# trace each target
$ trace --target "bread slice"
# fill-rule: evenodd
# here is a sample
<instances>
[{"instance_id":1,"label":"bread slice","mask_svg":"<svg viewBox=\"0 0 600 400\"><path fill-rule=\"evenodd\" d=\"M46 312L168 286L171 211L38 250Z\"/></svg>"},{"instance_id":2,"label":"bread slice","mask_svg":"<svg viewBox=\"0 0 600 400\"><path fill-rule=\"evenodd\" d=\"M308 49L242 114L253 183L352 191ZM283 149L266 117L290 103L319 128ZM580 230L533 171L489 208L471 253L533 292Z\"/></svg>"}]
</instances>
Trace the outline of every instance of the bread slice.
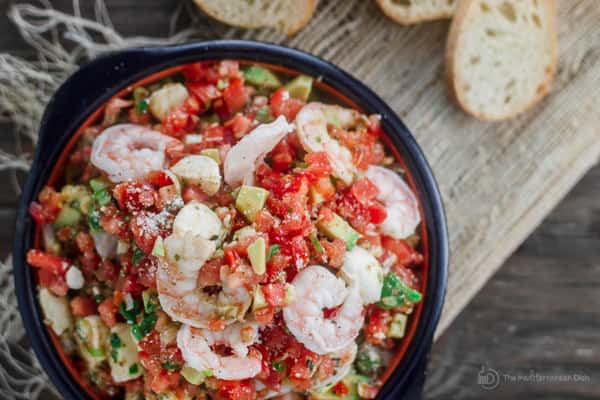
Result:
<instances>
[{"instance_id":1,"label":"bread slice","mask_svg":"<svg viewBox=\"0 0 600 400\"><path fill-rule=\"evenodd\" d=\"M212 17L226 24L247 28L271 27L288 34L292 35L308 23L313 14L316 7L317 0L198 0L194 0L197 5L206 13Z\"/></svg>"},{"instance_id":2,"label":"bread slice","mask_svg":"<svg viewBox=\"0 0 600 400\"><path fill-rule=\"evenodd\" d=\"M455 3L460 0L377 0L377 2L385 14L395 21L404 25L417 23L430 20L448 18L452 16L455 8Z\"/></svg>"},{"instance_id":3,"label":"bread slice","mask_svg":"<svg viewBox=\"0 0 600 400\"><path fill-rule=\"evenodd\" d=\"M450 30L446 52L447 78L451 94L465 111L482 120L500 120L512 117L526 110L547 94L556 71L557 57L556 28L556 6L554 0L460 0Z\"/></svg>"}]
</instances>

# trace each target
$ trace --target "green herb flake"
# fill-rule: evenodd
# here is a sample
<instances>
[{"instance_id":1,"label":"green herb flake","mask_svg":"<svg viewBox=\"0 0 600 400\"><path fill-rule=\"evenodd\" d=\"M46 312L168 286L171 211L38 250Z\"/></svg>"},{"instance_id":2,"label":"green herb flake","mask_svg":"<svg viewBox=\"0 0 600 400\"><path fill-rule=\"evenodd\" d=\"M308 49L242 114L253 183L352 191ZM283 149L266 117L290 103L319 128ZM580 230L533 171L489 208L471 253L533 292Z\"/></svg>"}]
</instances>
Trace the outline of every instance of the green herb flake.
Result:
<instances>
[{"instance_id":1,"label":"green herb flake","mask_svg":"<svg viewBox=\"0 0 600 400\"><path fill-rule=\"evenodd\" d=\"M143 99L136 102L136 110L138 114L146 114L148 111L149 102L148 99Z\"/></svg>"},{"instance_id":2,"label":"green herb flake","mask_svg":"<svg viewBox=\"0 0 600 400\"><path fill-rule=\"evenodd\" d=\"M90 211L90 212L88 216L88 224L92 232L101 232L102 228L99 222L100 220L100 213L97 206L94 205Z\"/></svg>"},{"instance_id":3,"label":"green herb flake","mask_svg":"<svg viewBox=\"0 0 600 400\"><path fill-rule=\"evenodd\" d=\"M115 333L111 333L110 338L110 344L112 349L117 349L123 346L122 342L119 336Z\"/></svg>"},{"instance_id":4,"label":"green herb flake","mask_svg":"<svg viewBox=\"0 0 600 400\"><path fill-rule=\"evenodd\" d=\"M98 204L102 206L104 206L110 204L112 197L108 190L106 189L101 189L103 190L95 191L93 194L93 200Z\"/></svg>"},{"instance_id":5,"label":"green herb flake","mask_svg":"<svg viewBox=\"0 0 600 400\"><path fill-rule=\"evenodd\" d=\"M139 371L139 367L137 363L133 364L129 367L129 375L134 375L138 373Z\"/></svg>"},{"instance_id":6,"label":"green herb flake","mask_svg":"<svg viewBox=\"0 0 600 400\"><path fill-rule=\"evenodd\" d=\"M122 302L119 306L119 310L120 314L124 317L129 325L132 325L136 323L137 315L139 311L139 307L136 301L134 299L133 302L133 307L127 311L125 302Z\"/></svg>"},{"instance_id":7,"label":"green herb flake","mask_svg":"<svg viewBox=\"0 0 600 400\"><path fill-rule=\"evenodd\" d=\"M164 368L169 371L175 370L180 368L180 365L171 361L168 361L162 364L163 368Z\"/></svg>"},{"instance_id":8,"label":"green herb flake","mask_svg":"<svg viewBox=\"0 0 600 400\"><path fill-rule=\"evenodd\" d=\"M317 237L313 235L313 236L310 237L311 242L313 247L318 254L320 254L323 252L323 248Z\"/></svg>"},{"instance_id":9,"label":"green herb flake","mask_svg":"<svg viewBox=\"0 0 600 400\"><path fill-rule=\"evenodd\" d=\"M273 370L277 371L278 372L284 372L285 367L285 363L281 361L274 361L272 365Z\"/></svg>"},{"instance_id":10,"label":"green herb flake","mask_svg":"<svg viewBox=\"0 0 600 400\"><path fill-rule=\"evenodd\" d=\"M272 257L278 254L280 249L279 245L275 244L269 247L269 250L267 256L267 261Z\"/></svg>"},{"instance_id":11,"label":"green herb flake","mask_svg":"<svg viewBox=\"0 0 600 400\"><path fill-rule=\"evenodd\" d=\"M137 266L139 263L141 259L145 254L144 253L137 245L133 251L131 260L132 264Z\"/></svg>"}]
</instances>

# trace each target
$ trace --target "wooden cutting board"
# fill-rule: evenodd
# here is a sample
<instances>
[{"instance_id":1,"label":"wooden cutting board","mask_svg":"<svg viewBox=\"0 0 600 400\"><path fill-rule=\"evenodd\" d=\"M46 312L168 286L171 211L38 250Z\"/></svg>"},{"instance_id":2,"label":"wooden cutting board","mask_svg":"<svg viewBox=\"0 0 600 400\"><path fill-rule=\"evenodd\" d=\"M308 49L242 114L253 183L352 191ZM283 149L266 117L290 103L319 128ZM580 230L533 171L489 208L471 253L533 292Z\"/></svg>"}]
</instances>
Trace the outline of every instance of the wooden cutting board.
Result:
<instances>
[{"instance_id":1,"label":"wooden cutting board","mask_svg":"<svg viewBox=\"0 0 600 400\"><path fill-rule=\"evenodd\" d=\"M451 261L449 284L445 307L437 334L443 331L504 261L583 175L600 157L600 8L597 1L558 1L559 70L551 93L542 103L519 118L503 123L492 124L479 122L465 115L448 99L444 78L443 56L449 23L441 21L408 27L399 26L384 17L373 2L361 0L321 1L314 19L294 38L286 38L272 32L248 32L216 26L207 33L207 38L223 37L255 39L281 43L305 50L333 62L363 81L384 98L405 121L424 150L435 173L445 202L450 235Z\"/></svg>"}]
</instances>

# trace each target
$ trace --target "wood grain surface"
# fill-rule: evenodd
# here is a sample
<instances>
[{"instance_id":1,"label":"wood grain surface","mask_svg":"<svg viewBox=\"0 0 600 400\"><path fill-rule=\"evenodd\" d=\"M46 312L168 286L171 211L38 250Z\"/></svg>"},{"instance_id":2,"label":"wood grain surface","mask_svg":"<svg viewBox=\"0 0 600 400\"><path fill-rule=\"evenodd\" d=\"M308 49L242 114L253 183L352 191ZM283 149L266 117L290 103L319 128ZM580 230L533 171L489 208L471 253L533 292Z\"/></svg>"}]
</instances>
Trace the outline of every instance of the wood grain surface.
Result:
<instances>
[{"instance_id":1,"label":"wood grain surface","mask_svg":"<svg viewBox=\"0 0 600 400\"><path fill-rule=\"evenodd\" d=\"M201 17L195 22L202 30L201 38L239 37L273 41L304 49L334 62L369 85L392 106L412 130L426 154L437 177L445 201L451 239L452 262L446 304L438 333L442 333L497 269L596 161L600 153L600 10L596 0L559 1L559 73L550 95L537 107L517 119L501 124L484 124L465 115L448 100L444 81L443 51L449 22L436 22L401 28L384 17L373 3L361 0L335 1L322 0L314 20L296 37L288 38L268 31L248 32L228 28ZM543 368L552 371L577 372L579 367L598 367L598 325L598 301L598 187L598 167L580 186L569 206L560 207L511 260L499 276L491 282L435 347L428 387L429 398L516 398L520 390L535 396L542 393L549 398L599 398L598 372L595 368L596 386L570 387L564 392L544 387L501 386L495 392L484 392L475 384L480 363L509 373L517 371L517 366ZM131 1L106 1L117 30L126 35L164 35L168 32L167 17L176 5L170 0L149 0L142 3ZM11 239L16 197L9 190L8 174L0 172L0 255L7 254ZM0 0L0 51L30 58L35 56L4 16L10 1ZM52 1L55 8L70 11L71 1ZM81 2L85 15L93 15L91 2ZM12 146L3 133L0 146ZM7 132L11 126L0 124L0 131Z\"/></svg>"},{"instance_id":2,"label":"wood grain surface","mask_svg":"<svg viewBox=\"0 0 600 400\"><path fill-rule=\"evenodd\" d=\"M438 340L433 348L426 385L426 398L438 400L455 399L578 399L600 399L600 258L600 165L589 172L560 205L556 208L484 287ZM512 383L503 381L493 390L484 390L477 382L482 366L487 369L492 368L500 374L529 376L532 371L544 377L567 377L571 382Z\"/></svg>"}]
</instances>

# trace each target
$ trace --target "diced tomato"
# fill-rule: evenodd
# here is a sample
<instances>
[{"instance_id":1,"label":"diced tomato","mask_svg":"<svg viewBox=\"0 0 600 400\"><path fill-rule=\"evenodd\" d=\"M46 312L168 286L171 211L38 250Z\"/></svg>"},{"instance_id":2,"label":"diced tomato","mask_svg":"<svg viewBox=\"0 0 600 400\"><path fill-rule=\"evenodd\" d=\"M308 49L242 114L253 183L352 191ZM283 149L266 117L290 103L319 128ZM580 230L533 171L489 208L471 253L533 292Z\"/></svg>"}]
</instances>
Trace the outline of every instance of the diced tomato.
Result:
<instances>
[{"instance_id":1,"label":"diced tomato","mask_svg":"<svg viewBox=\"0 0 600 400\"><path fill-rule=\"evenodd\" d=\"M270 306L269 306L258 309L257 308L254 312L254 317L256 321L260 324L270 324L272 321L274 316L274 312L275 312L274 308Z\"/></svg>"},{"instance_id":2,"label":"diced tomato","mask_svg":"<svg viewBox=\"0 0 600 400\"><path fill-rule=\"evenodd\" d=\"M174 217L171 215L158 214L146 211L141 211L132 218L130 222L130 228L136 243L141 250L146 254L150 254L154 245L155 240L159 236L165 236L169 233L168 230Z\"/></svg>"},{"instance_id":3,"label":"diced tomato","mask_svg":"<svg viewBox=\"0 0 600 400\"><path fill-rule=\"evenodd\" d=\"M45 223L47 218L46 214L45 214L42 206L38 203L34 201L30 203L29 209L29 213L36 223L41 225Z\"/></svg>"},{"instance_id":4,"label":"diced tomato","mask_svg":"<svg viewBox=\"0 0 600 400\"><path fill-rule=\"evenodd\" d=\"M185 156L185 147L182 142L178 140L174 140L166 144L165 153L168 159L172 165L179 161L179 160Z\"/></svg>"},{"instance_id":5,"label":"diced tomato","mask_svg":"<svg viewBox=\"0 0 600 400\"><path fill-rule=\"evenodd\" d=\"M275 225L275 220L273 216L265 209L261 209L256 215L254 222L255 228L259 232L267 232Z\"/></svg>"},{"instance_id":6,"label":"diced tomato","mask_svg":"<svg viewBox=\"0 0 600 400\"><path fill-rule=\"evenodd\" d=\"M285 277L284 271L291 263L291 257L280 249L279 253L272 256L270 258L267 262L266 270L268 279L266 279L270 282L281 282Z\"/></svg>"},{"instance_id":7,"label":"diced tomato","mask_svg":"<svg viewBox=\"0 0 600 400\"><path fill-rule=\"evenodd\" d=\"M241 113L236 113L233 118L230 119L224 123L225 128L230 128L235 138L239 139L243 136L250 131L252 125L252 121Z\"/></svg>"},{"instance_id":8,"label":"diced tomato","mask_svg":"<svg viewBox=\"0 0 600 400\"><path fill-rule=\"evenodd\" d=\"M319 179L312 185L312 189L316 191L322 198L323 196L324 201L328 201L334 198L336 190L329 177L324 177Z\"/></svg>"},{"instance_id":9,"label":"diced tomato","mask_svg":"<svg viewBox=\"0 0 600 400\"><path fill-rule=\"evenodd\" d=\"M108 327L114 327L117 323L117 319L116 317L118 312L118 308L114 303L112 297L101 302L98 306L98 312L102 320Z\"/></svg>"},{"instance_id":10,"label":"diced tomato","mask_svg":"<svg viewBox=\"0 0 600 400\"><path fill-rule=\"evenodd\" d=\"M153 208L158 200L158 196L156 190L151 186L149 184L137 182L125 182L116 185L113 190L113 195L117 202L121 210L126 211L130 213L134 213L141 210Z\"/></svg>"},{"instance_id":11,"label":"diced tomato","mask_svg":"<svg viewBox=\"0 0 600 400\"><path fill-rule=\"evenodd\" d=\"M109 260L103 260L100 264L96 271L96 275L97 279L101 282L107 282L112 283L116 282L119 276L120 267L116 264Z\"/></svg>"},{"instance_id":12,"label":"diced tomato","mask_svg":"<svg viewBox=\"0 0 600 400\"><path fill-rule=\"evenodd\" d=\"M266 300L268 304L274 307L281 307L285 305L285 285L281 283L272 283L261 286L262 291Z\"/></svg>"},{"instance_id":13,"label":"diced tomato","mask_svg":"<svg viewBox=\"0 0 600 400\"><path fill-rule=\"evenodd\" d=\"M163 368L159 373L155 374L150 373L147 377L149 381L150 386L153 391L157 393L161 393L166 391L177 387L179 383L181 376L178 371L169 371Z\"/></svg>"},{"instance_id":14,"label":"diced tomato","mask_svg":"<svg viewBox=\"0 0 600 400\"><path fill-rule=\"evenodd\" d=\"M96 313L96 303L93 298L82 296L75 296L70 302L71 310L74 316L81 317L85 317Z\"/></svg>"},{"instance_id":15,"label":"diced tomato","mask_svg":"<svg viewBox=\"0 0 600 400\"><path fill-rule=\"evenodd\" d=\"M332 389L335 394L342 397L347 395L349 393L349 389L348 388L344 383L345 382L341 381L334 385Z\"/></svg>"},{"instance_id":16,"label":"diced tomato","mask_svg":"<svg viewBox=\"0 0 600 400\"><path fill-rule=\"evenodd\" d=\"M147 175L147 179L150 184L156 188L159 188L173 184L172 178L163 171L152 171Z\"/></svg>"},{"instance_id":17,"label":"diced tomato","mask_svg":"<svg viewBox=\"0 0 600 400\"><path fill-rule=\"evenodd\" d=\"M387 216L387 211L386 213L385 207L380 204L374 202L374 203L369 206L368 209L369 214L370 218L370 222L374 224L380 224L384 222Z\"/></svg>"},{"instance_id":18,"label":"diced tomato","mask_svg":"<svg viewBox=\"0 0 600 400\"><path fill-rule=\"evenodd\" d=\"M180 198L179 194L175 185L167 185L169 186L164 186L158 189L158 197L157 208L161 209L165 209L175 201Z\"/></svg>"},{"instance_id":19,"label":"diced tomato","mask_svg":"<svg viewBox=\"0 0 600 400\"><path fill-rule=\"evenodd\" d=\"M188 83L187 87L189 91L199 101L205 111L207 109L210 107L213 100L221 97L221 93L214 84L204 83Z\"/></svg>"},{"instance_id":20,"label":"diced tomato","mask_svg":"<svg viewBox=\"0 0 600 400\"><path fill-rule=\"evenodd\" d=\"M295 159L295 151L289 143L285 138L279 142L271 152L271 163L272 167L275 171L282 172L286 171L292 167L292 163Z\"/></svg>"},{"instance_id":21,"label":"diced tomato","mask_svg":"<svg viewBox=\"0 0 600 400\"><path fill-rule=\"evenodd\" d=\"M154 256L150 255L142 258L138 264L137 273L137 282L141 285L146 288L156 288L156 273L158 266L158 259Z\"/></svg>"},{"instance_id":22,"label":"diced tomato","mask_svg":"<svg viewBox=\"0 0 600 400\"><path fill-rule=\"evenodd\" d=\"M307 168L303 172L303 174L308 177L309 181L312 183L322 178L328 177L332 173L332 169L331 165L327 156L324 152L316 152L312 153L307 153L304 158L304 161L308 164Z\"/></svg>"},{"instance_id":23,"label":"diced tomato","mask_svg":"<svg viewBox=\"0 0 600 400\"><path fill-rule=\"evenodd\" d=\"M271 95L269 100L272 113L275 117L282 115L284 115L288 121L294 120L296 115L304 105L305 103L301 100L291 97L289 93L285 88L286 87L282 87L277 90Z\"/></svg>"},{"instance_id":24,"label":"diced tomato","mask_svg":"<svg viewBox=\"0 0 600 400\"><path fill-rule=\"evenodd\" d=\"M66 282L65 278L61 275L56 275L49 271L42 269L38 269L38 277L40 286L48 288L52 293L58 296L65 296L69 289Z\"/></svg>"},{"instance_id":25,"label":"diced tomato","mask_svg":"<svg viewBox=\"0 0 600 400\"><path fill-rule=\"evenodd\" d=\"M221 283L220 273L222 262L220 259L213 259L215 260L210 260L205 263L198 273L198 286L201 288L217 285Z\"/></svg>"},{"instance_id":26,"label":"diced tomato","mask_svg":"<svg viewBox=\"0 0 600 400\"><path fill-rule=\"evenodd\" d=\"M176 137L180 137L189 132L194 130L199 120L196 116L183 110L183 107L176 107L168 113L162 122L162 131L166 134Z\"/></svg>"},{"instance_id":27,"label":"diced tomato","mask_svg":"<svg viewBox=\"0 0 600 400\"><path fill-rule=\"evenodd\" d=\"M36 222L41 224L51 222L53 222L60 211L62 206L62 196L49 186L45 186L41 191L38 196L39 203L33 201L30 205L29 212Z\"/></svg>"},{"instance_id":28,"label":"diced tomato","mask_svg":"<svg viewBox=\"0 0 600 400\"><path fill-rule=\"evenodd\" d=\"M125 293L129 293L133 295L137 295L141 294L144 288L138 281L137 274L133 273L124 277L120 277L117 282L116 288L121 291Z\"/></svg>"},{"instance_id":29,"label":"diced tomato","mask_svg":"<svg viewBox=\"0 0 600 400\"><path fill-rule=\"evenodd\" d=\"M232 381L228 380L218 380L218 385L219 395L226 399L237 400L251 400L255 399L256 395L256 391L253 380L247 379L245 380Z\"/></svg>"},{"instance_id":30,"label":"diced tomato","mask_svg":"<svg viewBox=\"0 0 600 400\"><path fill-rule=\"evenodd\" d=\"M188 204L187 203L194 200L201 203L206 201L208 198L208 196L198 185L188 184L183 191L182 196L184 203Z\"/></svg>"},{"instance_id":31,"label":"diced tomato","mask_svg":"<svg viewBox=\"0 0 600 400\"><path fill-rule=\"evenodd\" d=\"M368 205L371 201L375 199L379 192L377 188L369 179L365 177L358 180L353 183L350 189L351 192L358 201L363 205Z\"/></svg>"},{"instance_id":32,"label":"diced tomato","mask_svg":"<svg viewBox=\"0 0 600 400\"><path fill-rule=\"evenodd\" d=\"M388 331L392 318L390 310L382 310L376 305L370 305L367 310L367 315L366 319L367 323L364 330L366 340L370 343L378 345L385 345Z\"/></svg>"},{"instance_id":33,"label":"diced tomato","mask_svg":"<svg viewBox=\"0 0 600 400\"><path fill-rule=\"evenodd\" d=\"M70 266L71 264L68 259L57 256L40 250L35 249L31 249L27 252L26 259L27 263L34 267L46 270L56 275L63 275Z\"/></svg>"},{"instance_id":34,"label":"diced tomato","mask_svg":"<svg viewBox=\"0 0 600 400\"><path fill-rule=\"evenodd\" d=\"M407 241L386 236L382 236L382 246L387 250L396 255L398 261L401 265L406 266L410 266L422 261L422 256L414 249L411 246Z\"/></svg>"},{"instance_id":35,"label":"diced tomato","mask_svg":"<svg viewBox=\"0 0 600 400\"><path fill-rule=\"evenodd\" d=\"M305 267L308 263L309 255L310 253L305 239L301 236L296 236L290 239L288 244L292 258L292 264L299 269Z\"/></svg>"},{"instance_id":36,"label":"diced tomato","mask_svg":"<svg viewBox=\"0 0 600 400\"><path fill-rule=\"evenodd\" d=\"M203 62L205 61L193 63L188 65L184 68L183 73L187 81L194 82L207 82L211 83L216 84L220 77L218 71L215 66L215 62Z\"/></svg>"},{"instance_id":37,"label":"diced tomato","mask_svg":"<svg viewBox=\"0 0 600 400\"><path fill-rule=\"evenodd\" d=\"M320 242L327 257L328 265L333 268L340 268L343 263L343 259L346 252L346 246L345 242L340 239L336 239L330 242L330 241L326 239L322 239Z\"/></svg>"},{"instance_id":38,"label":"diced tomato","mask_svg":"<svg viewBox=\"0 0 600 400\"><path fill-rule=\"evenodd\" d=\"M102 207L101 211L101 215L99 220L99 224L106 233L120 237L122 239L127 239L129 236L129 231L127 225L125 221L125 216L117 207L112 205Z\"/></svg>"},{"instance_id":39,"label":"diced tomato","mask_svg":"<svg viewBox=\"0 0 600 400\"><path fill-rule=\"evenodd\" d=\"M239 266L241 259L239 254L236 249L232 246L228 246L224 248L224 258L227 264L228 264L231 271L235 271Z\"/></svg>"},{"instance_id":40,"label":"diced tomato","mask_svg":"<svg viewBox=\"0 0 600 400\"><path fill-rule=\"evenodd\" d=\"M239 65L238 61L232 60L223 60L217 64L218 72L220 77L224 78L233 79L239 79L244 78L239 69Z\"/></svg>"},{"instance_id":41,"label":"diced tomato","mask_svg":"<svg viewBox=\"0 0 600 400\"><path fill-rule=\"evenodd\" d=\"M223 94L223 99L226 106L230 113L233 113L242 109L245 107L248 100L248 95L243 85L242 79L234 79L230 81L228 86L224 89Z\"/></svg>"}]
</instances>

